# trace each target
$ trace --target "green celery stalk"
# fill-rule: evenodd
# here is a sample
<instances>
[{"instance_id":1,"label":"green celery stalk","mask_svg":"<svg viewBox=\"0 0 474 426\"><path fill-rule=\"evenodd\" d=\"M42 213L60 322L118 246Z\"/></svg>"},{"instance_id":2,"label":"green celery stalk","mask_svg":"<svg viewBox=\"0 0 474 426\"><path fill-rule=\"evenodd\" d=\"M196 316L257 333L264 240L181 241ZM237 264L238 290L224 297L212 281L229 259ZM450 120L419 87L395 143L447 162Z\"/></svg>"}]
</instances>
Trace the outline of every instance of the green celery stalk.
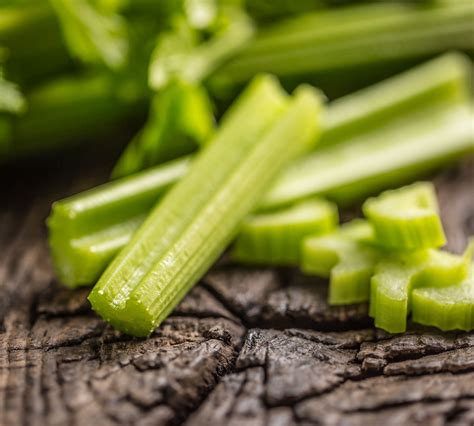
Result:
<instances>
[{"instance_id":1,"label":"green celery stalk","mask_svg":"<svg viewBox=\"0 0 474 426\"><path fill-rule=\"evenodd\" d=\"M214 77L215 86L221 86L246 81L256 73L264 71L273 73L281 77L308 74L326 76L337 71L355 69L365 66L373 66L427 57L451 49L474 50L474 5L471 0L436 1L425 5L394 2L347 6L303 15L275 25L262 33L239 54L225 65Z\"/></svg>"},{"instance_id":2,"label":"green celery stalk","mask_svg":"<svg viewBox=\"0 0 474 426\"><path fill-rule=\"evenodd\" d=\"M156 202L189 168L190 159L181 159L161 166L158 171L147 171L119 181L113 181L106 184L54 203L52 207L52 213L47 221L49 232L49 240L55 271L61 282L69 286L88 285L95 282L116 254L127 244Z\"/></svg>"},{"instance_id":3,"label":"green celery stalk","mask_svg":"<svg viewBox=\"0 0 474 426\"><path fill-rule=\"evenodd\" d=\"M289 104L277 83L269 77L260 77L255 80L232 109L213 140L196 159L186 177L175 186L154 209L128 244L111 263L90 294L89 299L94 309L106 320L121 331L138 336L147 336L162 322L231 241L241 220L253 208L271 180L289 159L313 146L318 130L317 118L321 105L321 97L309 88L301 88Z\"/></svg>"},{"instance_id":4,"label":"green celery stalk","mask_svg":"<svg viewBox=\"0 0 474 426\"><path fill-rule=\"evenodd\" d=\"M412 317L412 321L425 325L434 326L444 331L453 330L461 330L470 331L474 329L474 265L471 265L471 272L468 278L461 283L457 283L443 288L435 288L431 287L414 289L411 295Z\"/></svg>"},{"instance_id":5,"label":"green celery stalk","mask_svg":"<svg viewBox=\"0 0 474 426\"><path fill-rule=\"evenodd\" d=\"M413 70L399 77L395 77L377 85L381 100L374 104L387 111L391 109L398 113L391 119L396 122L389 129L387 142L387 133L381 125L377 108L365 106L364 100L373 106L376 90L362 91L347 98L348 108L344 107L342 100L333 108L330 104L325 117L326 123L325 132L331 131L334 136L345 133L336 131L339 127L356 133L363 129L355 123L361 121L369 128L378 126L383 128L378 132L372 129L368 134L361 133L355 140L351 139L334 147L322 147L318 155L311 155L296 162L297 167L290 167L270 193L263 207L271 208L297 201L316 194L327 194L338 201L347 203L391 186L410 181L438 166L444 165L447 160L458 158L465 152L473 149L472 133L470 129L471 118L466 107L457 107L457 103L464 104L465 81L469 68L461 57L448 55ZM410 90L404 88L406 80L416 83L412 91L418 101L414 103L414 107L427 111L427 106L434 103L445 104L447 109L453 107L452 114L441 114L443 119L437 124L435 120L426 124L426 116L422 121L423 132L417 131L413 123L399 120L404 110L394 105L409 105ZM162 165L136 175L143 188L136 184L137 197L150 197L148 206L152 206L157 199L148 189L155 184L159 194ZM120 202L119 190L114 197L108 197L109 185L96 188L105 209L108 199L113 200L112 208L128 211L122 207L128 204L127 196ZM108 247L107 255L97 257L95 271L101 271L121 247L103 242L102 247ZM82 263L76 251L71 257L62 257L63 264L56 265L57 269L74 269L71 265ZM76 281L72 272L68 281L69 286L94 283L99 275L90 276L90 283ZM131 229L124 225L122 236L113 240L127 242L131 237ZM186 158L175 177L176 182L187 172L189 162ZM119 189L120 185L128 186L129 179L134 183L135 177L121 179L115 183ZM92 263L94 252L91 245L84 262ZM67 199L57 203L67 210L69 203ZM61 226L50 230L51 237L56 232L61 235ZM124 224L136 220L134 215L123 219ZM393 104L382 101L385 97L393 100ZM90 205L92 218L95 213L95 206ZM51 245L53 257L58 247ZM144 215L150 210L144 208L140 213ZM438 94L437 101L433 100L432 94ZM387 149L391 153L393 158L386 156ZM54 206L50 217L56 216ZM425 71L420 76L417 69ZM107 235L105 223L103 235ZM90 233L95 234L97 230L91 229ZM398 97L397 92L406 94Z\"/></svg>"},{"instance_id":6,"label":"green celery stalk","mask_svg":"<svg viewBox=\"0 0 474 426\"><path fill-rule=\"evenodd\" d=\"M88 140L95 141L100 137L111 133L110 129L116 128L129 119L140 116L143 112L143 103L144 95L138 90L124 83L114 81L108 74L85 76L69 76L56 79L49 83L41 85L26 96L28 111L12 123L12 144L9 156L15 158L20 158L73 146Z\"/></svg>"},{"instance_id":7,"label":"green celery stalk","mask_svg":"<svg viewBox=\"0 0 474 426\"><path fill-rule=\"evenodd\" d=\"M232 257L237 261L242 263L259 264L290 265L298 265L300 258L300 248L301 242L306 236L324 234L333 230L338 222L338 215L337 206L325 200L311 199L276 212L251 215L243 222L233 248Z\"/></svg>"},{"instance_id":8,"label":"green celery stalk","mask_svg":"<svg viewBox=\"0 0 474 426\"><path fill-rule=\"evenodd\" d=\"M439 209L434 186L428 182L422 182L394 190L383 192L379 197L367 199L363 206L363 212L374 228L376 237L380 245L393 249L404 250L415 250L440 247L446 243L446 239L439 214Z\"/></svg>"},{"instance_id":9,"label":"green celery stalk","mask_svg":"<svg viewBox=\"0 0 474 426\"><path fill-rule=\"evenodd\" d=\"M303 240L301 251L301 260L300 267L305 274L329 278L329 304L334 305L344 305L369 301L370 292L370 282L376 264L384 253L372 243L373 231L371 227L365 220L355 220L341 226L338 230L330 234L321 236L310 236Z\"/></svg>"},{"instance_id":10,"label":"green celery stalk","mask_svg":"<svg viewBox=\"0 0 474 426\"><path fill-rule=\"evenodd\" d=\"M207 141L214 130L214 117L211 102L204 88L177 81L170 84L156 95L152 104L149 118L145 125L125 149L115 166L112 173L113 178L125 176L155 165L190 153Z\"/></svg>"},{"instance_id":11,"label":"green celery stalk","mask_svg":"<svg viewBox=\"0 0 474 426\"><path fill-rule=\"evenodd\" d=\"M349 204L388 187L396 187L414 180L466 154L474 152L474 135L472 131L473 112L467 104L450 105L434 110L426 109L417 114L413 114L404 122L396 121L366 135L361 135L345 143L323 148L298 160L282 173L261 203L261 209L269 209L290 204L299 200L318 195L326 196L340 204Z\"/></svg>"},{"instance_id":12,"label":"green celery stalk","mask_svg":"<svg viewBox=\"0 0 474 426\"><path fill-rule=\"evenodd\" d=\"M443 288L461 282L468 277L471 259L471 249L467 250L463 257L446 252L429 249L420 251L404 253L393 253L382 260L376 265L370 286L370 314L375 320L375 325L391 333L400 333L406 330L407 315L411 312L412 304L411 292L416 288L427 287Z\"/></svg>"}]
</instances>

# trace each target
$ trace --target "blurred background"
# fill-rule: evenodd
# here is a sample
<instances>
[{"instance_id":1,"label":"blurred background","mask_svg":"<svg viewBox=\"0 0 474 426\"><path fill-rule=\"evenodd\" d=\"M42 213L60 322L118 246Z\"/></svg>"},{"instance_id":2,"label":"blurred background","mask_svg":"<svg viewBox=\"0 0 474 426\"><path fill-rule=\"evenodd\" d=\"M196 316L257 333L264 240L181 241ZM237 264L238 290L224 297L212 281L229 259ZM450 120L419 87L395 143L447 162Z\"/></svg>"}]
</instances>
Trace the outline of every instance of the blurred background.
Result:
<instances>
[{"instance_id":1,"label":"blurred background","mask_svg":"<svg viewBox=\"0 0 474 426\"><path fill-rule=\"evenodd\" d=\"M143 0L3 0L0 5L0 166L6 176L22 178L11 169L23 168L41 175L65 162L77 163L77 154L87 158L102 156L105 176L113 169L115 176L128 174L195 151L210 135L223 112L243 86L256 74L266 71L277 75L289 90L304 81L323 89L329 101L381 80L445 52L455 50L471 55L474 51L474 13L472 0L393 1L291 0L165 0L161 1Z\"/></svg>"}]
</instances>

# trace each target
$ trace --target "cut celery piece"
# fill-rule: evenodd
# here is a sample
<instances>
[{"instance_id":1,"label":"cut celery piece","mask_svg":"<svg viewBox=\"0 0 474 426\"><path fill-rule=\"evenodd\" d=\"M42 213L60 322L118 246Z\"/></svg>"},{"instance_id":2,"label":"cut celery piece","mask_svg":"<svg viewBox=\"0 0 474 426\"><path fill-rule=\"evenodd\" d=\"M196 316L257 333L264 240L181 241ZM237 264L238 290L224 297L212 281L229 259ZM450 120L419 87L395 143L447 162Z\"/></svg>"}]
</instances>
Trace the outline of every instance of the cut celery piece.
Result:
<instances>
[{"instance_id":1,"label":"cut celery piece","mask_svg":"<svg viewBox=\"0 0 474 426\"><path fill-rule=\"evenodd\" d=\"M315 235L324 234L334 229L338 222L337 206L329 201L313 199L305 201L283 210L270 213L249 216L242 225L232 253L233 258L239 262L255 264L298 265L300 258L300 248L303 238L309 235Z\"/></svg>"},{"instance_id":2,"label":"cut celery piece","mask_svg":"<svg viewBox=\"0 0 474 426\"><path fill-rule=\"evenodd\" d=\"M190 159L183 159L162 165L159 171L144 172L119 181L114 181L57 202L53 204L51 213L47 221L49 232L49 243L55 271L61 282L69 286L89 285L96 281L113 257L124 247L156 202L189 168Z\"/></svg>"},{"instance_id":3,"label":"cut celery piece","mask_svg":"<svg viewBox=\"0 0 474 426\"><path fill-rule=\"evenodd\" d=\"M330 105L324 117L324 131L318 146L331 145L353 139L360 134L366 134L370 131L381 127L381 123L405 116L424 108L428 105L432 106L441 103L445 103L447 99L458 100L467 100L468 96L467 81L472 65L471 61L467 56L457 53L448 53L380 82L335 100Z\"/></svg>"},{"instance_id":4,"label":"cut celery piece","mask_svg":"<svg viewBox=\"0 0 474 426\"><path fill-rule=\"evenodd\" d=\"M446 243L446 239L442 225L434 185L427 182L421 182L394 190L387 191L375 198L368 199L363 206L363 212L374 228L376 237L379 244L392 249L409 250L415 250L440 247Z\"/></svg>"},{"instance_id":5,"label":"cut celery piece","mask_svg":"<svg viewBox=\"0 0 474 426\"><path fill-rule=\"evenodd\" d=\"M256 73L264 71L273 73L281 77L311 74L324 77L341 70L347 71L353 69L357 72L362 67L366 66L398 63L412 59L423 58L448 50L459 49L474 50L474 5L471 0L455 1L432 2L424 7L406 2L382 2L378 4L341 7L303 15L275 25L262 33L239 54L221 69L214 78L216 85L230 85L246 80Z\"/></svg>"},{"instance_id":6,"label":"cut celery piece","mask_svg":"<svg viewBox=\"0 0 474 426\"><path fill-rule=\"evenodd\" d=\"M471 265L471 272L468 278L461 283L451 285L444 288L421 288L413 290L411 303L412 307L412 320L423 325L434 326L444 331L453 330L461 330L470 331L474 329L474 265Z\"/></svg>"},{"instance_id":7,"label":"cut celery piece","mask_svg":"<svg viewBox=\"0 0 474 426\"><path fill-rule=\"evenodd\" d=\"M214 129L214 117L211 102L204 87L176 81L170 84L156 95L151 108L150 117L143 128L127 147L117 162L112 173L113 178L125 176L190 153L203 144L210 138Z\"/></svg>"},{"instance_id":8,"label":"cut celery piece","mask_svg":"<svg viewBox=\"0 0 474 426\"><path fill-rule=\"evenodd\" d=\"M318 130L317 116L321 107L321 96L309 88L300 88L290 103L274 79L265 76L256 79L231 109L216 135L194 162L188 173L164 198L151 213L129 243L111 263L90 294L89 299L94 309L117 329L136 336L148 336L169 314L175 306L217 258L234 236L241 221L255 205L268 185L285 163L300 153L313 147Z\"/></svg>"},{"instance_id":9,"label":"cut celery piece","mask_svg":"<svg viewBox=\"0 0 474 426\"><path fill-rule=\"evenodd\" d=\"M307 274L329 278L329 304L334 305L343 305L369 301L370 280L375 266L381 255L381 251L372 244L373 232L369 224L361 220L355 220L342 226L336 232L323 236L309 237L305 239L302 245L301 264L302 271Z\"/></svg>"},{"instance_id":10,"label":"cut celery piece","mask_svg":"<svg viewBox=\"0 0 474 426\"><path fill-rule=\"evenodd\" d=\"M370 309L369 313L375 320L375 325L391 333L400 333L406 330L407 315L411 312L412 303L411 294L413 289L423 287L446 287L463 281L469 274L471 253L468 251L463 257L446 252L429 249L410 253L393 253L386 257L377 264L370 285Z\"/></svg>"},{"instance_id":11,"label":"cut celery piece","mask_svg":"<svg viewBox=\"0 0 474 426\"><path fill-rule=\"evenodd\" d=\"M473 112L465 102L431 110L425 108L418 114L413 114L403 122L398 121L384 126L370 133L334 146L328 146L301 158L292 164L279 177L262 202L261 208L273 208L286 205L311 196L326 196L340 204L349 204L388 187L395 187L412 181L470 152L474 152L474 133L472 132Z\"/></svg>"}]
</instances>

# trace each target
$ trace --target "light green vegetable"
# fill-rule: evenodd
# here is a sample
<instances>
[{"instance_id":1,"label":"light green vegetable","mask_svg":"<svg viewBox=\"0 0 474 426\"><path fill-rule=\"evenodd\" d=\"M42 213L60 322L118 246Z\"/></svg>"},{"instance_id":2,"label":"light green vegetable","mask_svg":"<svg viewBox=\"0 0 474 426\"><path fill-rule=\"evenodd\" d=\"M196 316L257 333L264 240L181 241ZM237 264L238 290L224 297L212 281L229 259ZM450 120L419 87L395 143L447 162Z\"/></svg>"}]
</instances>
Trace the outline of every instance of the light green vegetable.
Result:
<instances>
[{"instance_id":1,"label":"light green vegetable","mask_svg":"<svg viewBox=\"0 0 474 426\"><path fill-rule=\"evenodd\" d=\"M252 83L229 113L215 137L196 159L187 175L170 191L151 213L129 243L111 263L90 294L89 299L95 311L119 330L138 336L148 336L166 317L217 258L234 237L239 224L255 205L270 182L286 162L296 155L311 148L315 142L318 130L317 118L321 105L321 97L309 88L301 88L290 103L275 81L268 77L260 77Z\"/></svg>"},{"instance_id":2,"label":"light green vegetable","mask_svg":"<svg viewBox=\"0 0 474 426\"><path fill-rule=\"evenodd\" d=\"M306 236L324 234L333 230L338 222L338 216L337 207L332 203L323 200L311 199L282 210L270 213L250 215L242 224L238 237L235 242L232 257L239 262L255 264L298 265L300 258L300 250L301 242Z\"/></svg>"},{"instance_id":3,"label":"light green vegetable","mask_svg":"<svg viewBox=\"0 0 474 426\"><path fill-rule=\"evenodd\" d=\"M214 130L214 117L211 102L204 88L176 81L170 84L156 95L153 101L148 121L127 147L116 164L112 174L114 178L125 176L190 153L194 151L208 140Z\"/></svg>"},{"instance_id":4,"label":"light green vegetable","mask_svg":"<svg viewBox=\"0 0 474 426\"><path fill-rule=\"evenodd\" d=\"M426 182L421 182L395 190L387 191L375 198L368 199L363 206L363 212L374 228L379 244L389 248L403 250L415 250L440 247L445 244L446 239L442 225L435 190L433 184Z\"/></svg>"},{"instance_id":5,"label":"light green vegetable","mask_svg":"<svg viewBox=\"0 0 474 426\"><path fill-rule=\"evenodd\" d=\"M391 333L400 333L406 330L407 317L412 308L412 291L417 288L427 287L436 288L446 287L456 283L460 283L468 277L471 259L471 253L469 249L463 257L446 252L429 249L415 252L403 253L393 253L382 260L376 266L374 275L371 280L370 291L370 314L375 320L375 325Z\"/></svg>"},{"instance_id":6,"label":"light green vegetable","mask_svg":"<svg viewBox=\"0 0 474 426\"><path fill-rule=\"evenodd\" d=\"M362 220L355 220L342 226L336 231L328 235L314 237L310 236L303 241L301 255L301 270L309 275L314 275L329 278L329 304L334 305L344 305L369 301L370 281L373 274L374 268L383 253L380 249L373 245L373 231L370 225Z\"/></svg>"},{"instance_id":7,"label":"light green vegetable","mask_svg":"<svg viewBox=\"0 0 474 426\"><path fill-rule=\"evenodd\" d=\"M443 288L428 287L430 288L420 288L413 290L411 303L412 309L412 318L414 322L436 327L444 331L457 329L469 331L474 329L474 265L471 265L471 272L468 278L460 283L455 283Z\"/></svg>"}]
</instances>

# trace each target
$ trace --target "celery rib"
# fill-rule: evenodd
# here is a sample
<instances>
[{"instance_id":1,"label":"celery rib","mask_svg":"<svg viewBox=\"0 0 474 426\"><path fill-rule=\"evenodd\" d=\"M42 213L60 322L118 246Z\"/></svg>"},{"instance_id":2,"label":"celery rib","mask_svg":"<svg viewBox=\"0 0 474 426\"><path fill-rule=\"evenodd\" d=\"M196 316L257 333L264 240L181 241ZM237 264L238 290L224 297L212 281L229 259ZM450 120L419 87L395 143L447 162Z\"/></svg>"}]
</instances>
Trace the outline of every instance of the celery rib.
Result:
<instances>
[{"instance_id":1,"label":"celery rib","mask_svg":"<svg viewBox=\"0 0 474 426\"><path fill-rule=\"evenodd\" d=\"M281 77L303 74L320 74L358 66L405 60L412 58L423 58L450 49L474 50L474 29L472 25L474 18L474 4L468 0L451 2L438 2L422 7L418 5L400 4L382 4L359 6L348 6L295 18L274 26L262 34L236 57L220 70L214 78L217 84L232 84L246 80L257 72L271 72Z\"/></svg>"},{"instance_id":2,"label":"celery rib","mask_svg":"<svg viewBox=\"0 0 474 426\"><path fill-rule=\"evenodd\" d=\"M300 259L300 246L303 239L309 235L324 234L334 229L338 222L337 207L332 203L322 200L312 199L280 211L269 213L252 215L243 222L233 248L232 255L237 262L256 264L297 265Z\"/></svg>"},{"instance_id":3,"label":"celery rib","mask_svg":"<svg viewBox=\"0 0 474 426\"><path fill-rule=\"evenodd\" d=\"M139 336L147 336L158 325L192 285L196 282L219 255L235 234L238 224L258 200L265 188L283 165L293 156L310 148L314 142L318 129L317 118L320 107L320 97L311 89L300 89L289 104L278 85L269 77L261 77L252 83L227 116L214 139L202 152L194 162L186 177L171 190L149 216L128 245L112 262L92 291L89 298L94 309L117 328L127 333ZM289 138L294 143L287 145Z\"/></svg>"}]
</instances>

